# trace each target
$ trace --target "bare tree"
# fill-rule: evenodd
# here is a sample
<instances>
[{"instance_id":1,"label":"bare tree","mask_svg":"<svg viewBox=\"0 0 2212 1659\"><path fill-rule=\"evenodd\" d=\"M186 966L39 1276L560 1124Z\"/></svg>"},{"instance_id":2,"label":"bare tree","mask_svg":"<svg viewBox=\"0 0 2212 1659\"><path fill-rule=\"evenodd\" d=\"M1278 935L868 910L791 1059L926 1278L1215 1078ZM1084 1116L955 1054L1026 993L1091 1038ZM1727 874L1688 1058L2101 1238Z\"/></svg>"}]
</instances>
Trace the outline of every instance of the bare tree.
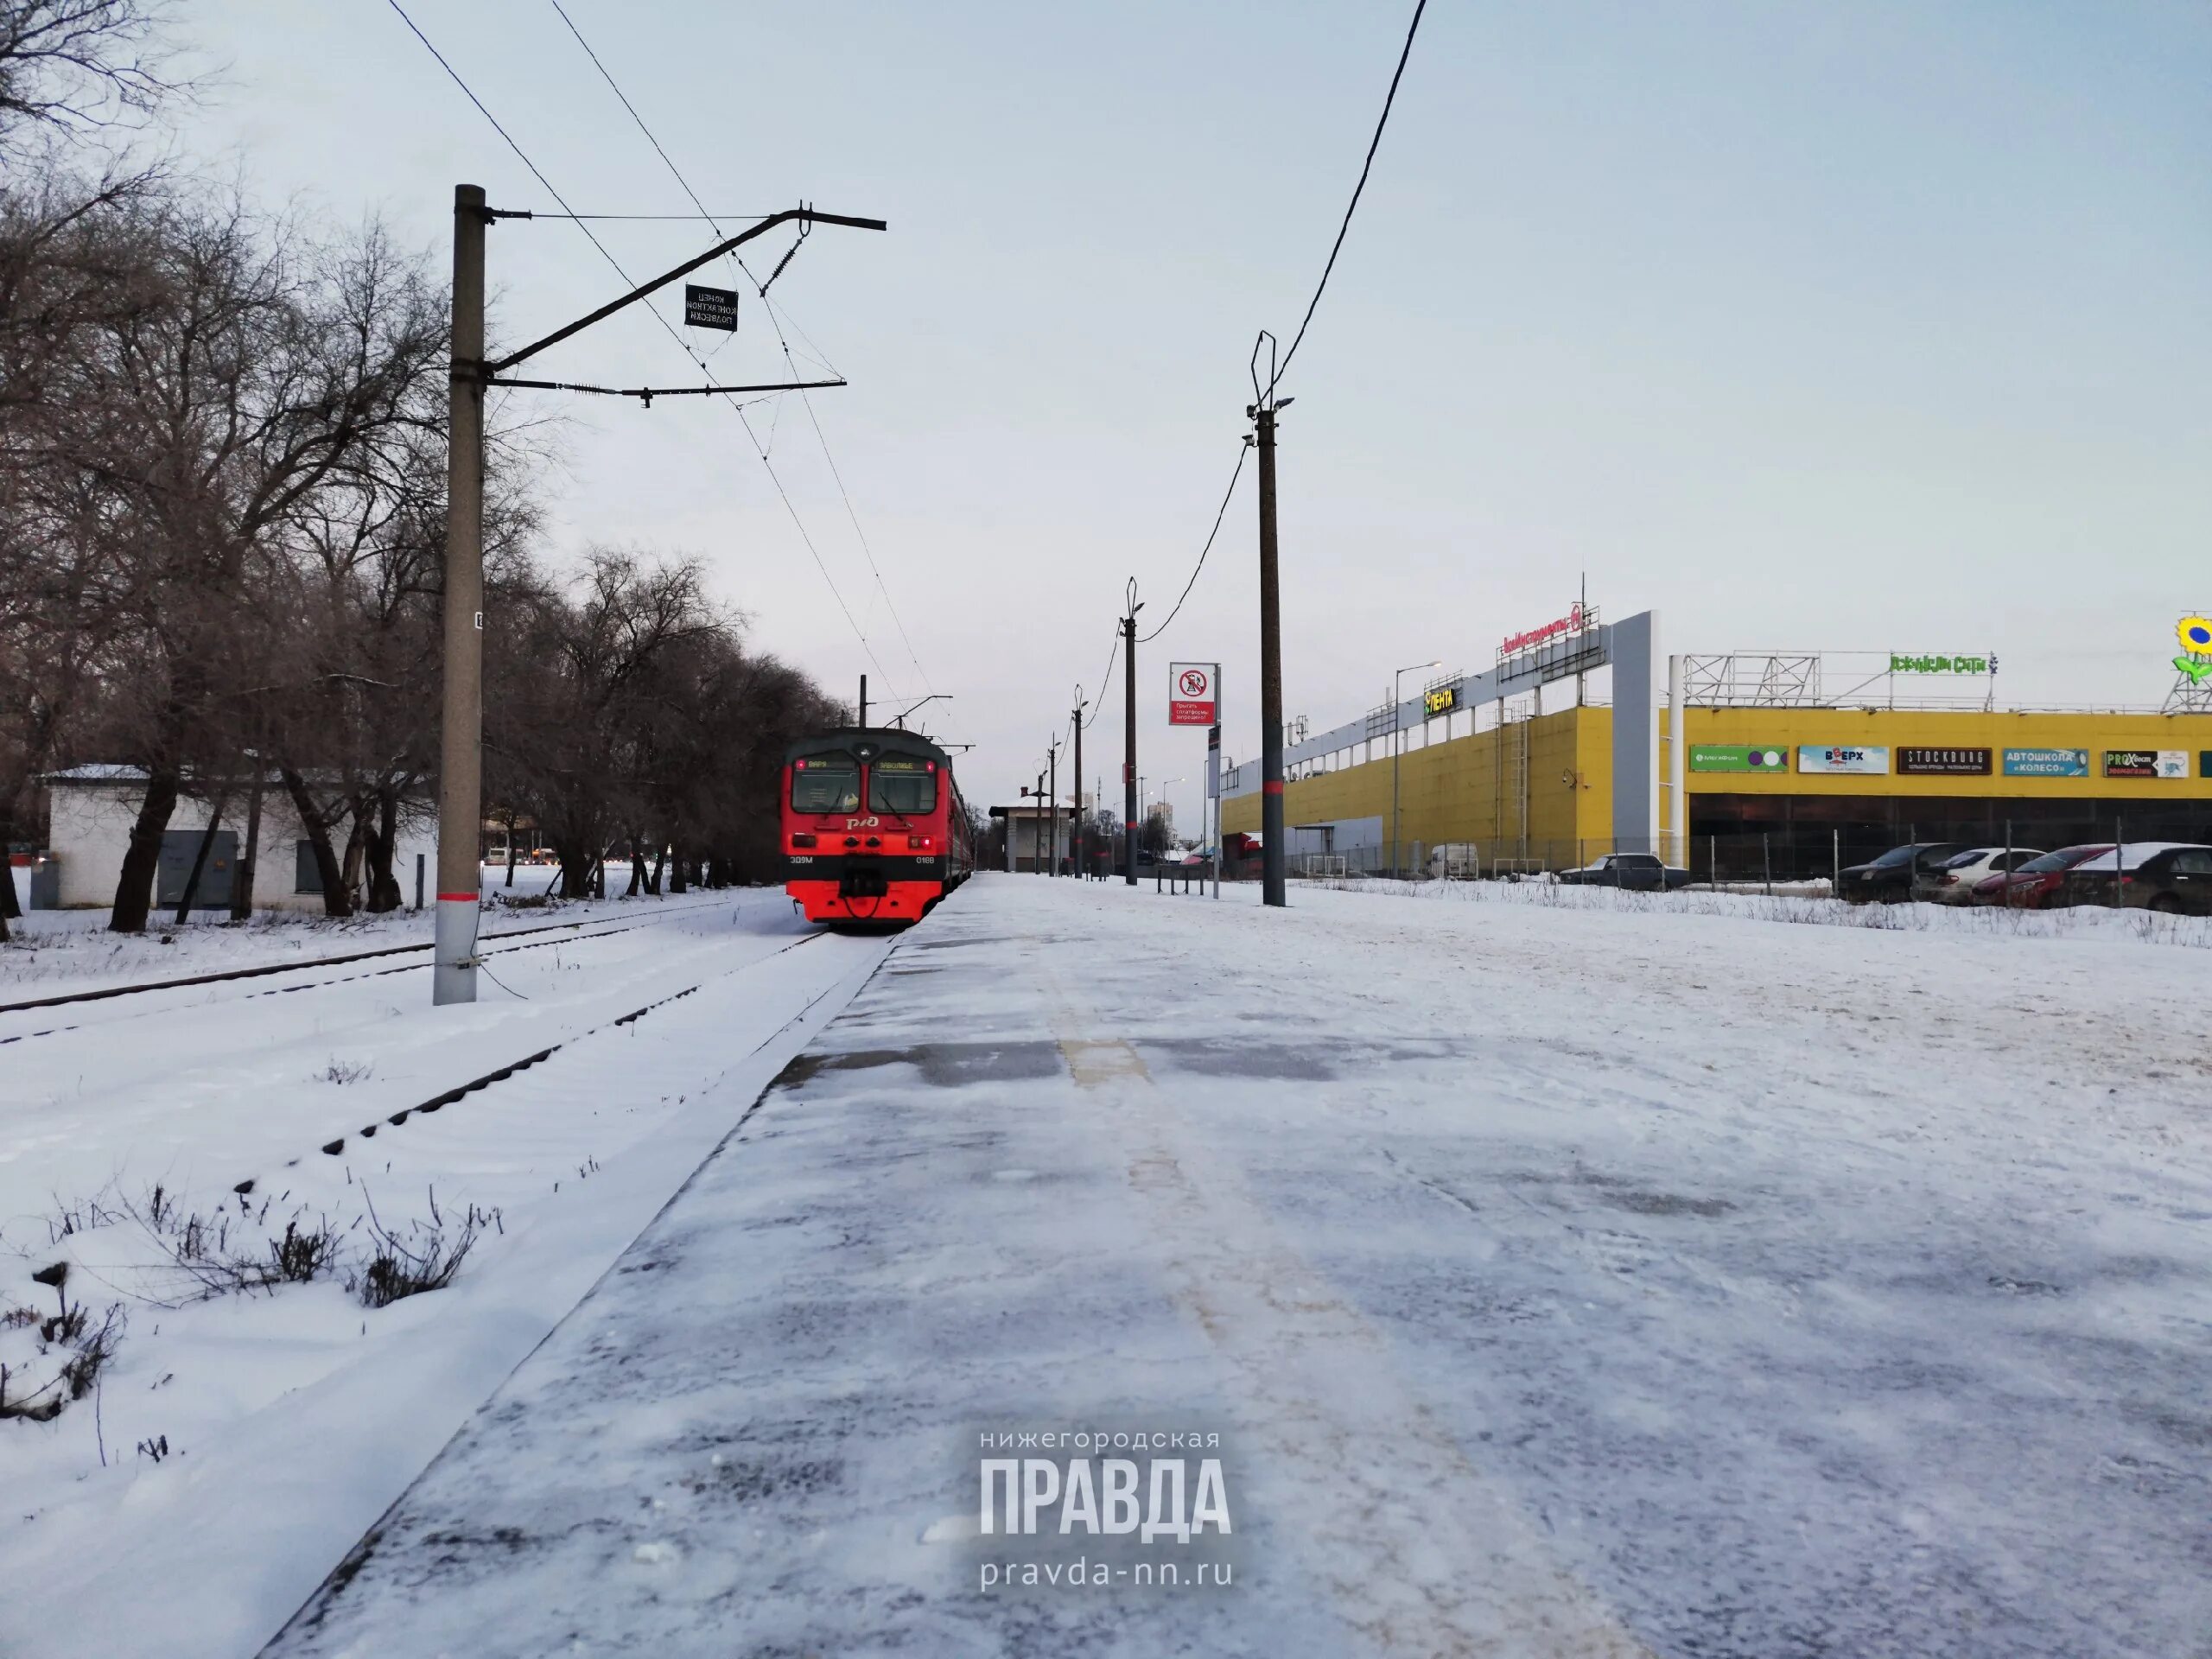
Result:
<instances>
[{"instance_id":1,"label":"bare tree","mask_svg":"<svg viewBox=\"0 0 2212 1659\"><path fill-rule=\"evenodd\" d=\"M99 533L96 556L106 599L100 632L112 674L105 728L117 750L146 768L149 781L119 880L111 926L124 931L143 927L161 838L188 772L225 775L235 768L257 707L284 687L264 683L270 664L302 666L290 617L271 614L266 598L288 589L304 530L327 498L361 492L376 475L378 448L417 430L443 359L440 312L419 271L404 272L375 230L348 246L317 248L286 227L257 224L237 201L192 196L124 213L119 233L133 238L151 275L148 305L91 330L90 350L73 353L46 404L35 474L51 489L91 494Z\"/></svg>"},{"instance_id":2,"label":"bare tree","mask_svg":"<svg viewBox=\"0 0 2212 1659\"><path fill-rule=\"evenodd\" d=\"M101 233L103 217L156 187L159 165L130 167L109 150L87 178L79 165L79 146L118 125L131 126L188 86L167 78L162 0L0 0L0 850L3 852L30 807L36 778L80 686L86 658L71 614L83 595L81 556L86 539L79 503L47 501L43 513L28 502L19 470L25 449L37 449L36 421L55 367L84 345L85 331L144 303L140 267ZM12 881L0 895L0 941L15 904Z\"/></svg>"},{"instance_id":3,"label":"bare tree","mask_svg":"<svg viewBox=\"0 0 2212 1659\"><path fill-rule=\"evenodd\" d=\"M149 116L184 87L164 73L170 50L163 31L169 9L157 0L0 0L0 143L22 141L26 133L47 130L76 137Z\"/></svg>"}]
</instances>

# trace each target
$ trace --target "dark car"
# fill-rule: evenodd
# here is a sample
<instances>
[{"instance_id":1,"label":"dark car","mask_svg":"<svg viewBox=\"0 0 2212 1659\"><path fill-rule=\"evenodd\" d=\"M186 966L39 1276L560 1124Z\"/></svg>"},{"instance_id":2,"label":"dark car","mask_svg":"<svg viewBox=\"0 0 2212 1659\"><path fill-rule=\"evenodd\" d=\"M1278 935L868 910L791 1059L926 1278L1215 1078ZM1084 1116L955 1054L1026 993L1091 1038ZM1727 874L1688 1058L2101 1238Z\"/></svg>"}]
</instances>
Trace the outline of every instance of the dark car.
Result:
<instances>
[{"instance_id":1,"label":"dark car","mask_svg":"<svg viewBox=\"0 0 2212 1659\"><path fill-rule=\"evenodd\" d=\"M1924 878L1960 852L1968 849L1961 842L1909 843L1891 849L1870 862L1847 868L1840 872L1837 896L1851 903L1895 902L1910 899L1916 878Z\"/></svg>"},{"instance_id":2,"label":"dark car","mask_svg":"<svg viewBox=\"0 0 2212 1659\"><path fill-rule=\"evenodd\" d=\"M2061 904L2144 908L2170 913L2212 914L2212 847L2190 843L2138 842L2105 849L2071 867L2063 875Z\"/></svg>"},{"instance_id":3,"label":"dark car","mask_svg":"<svg viewBox=\"0 0 2212 1659\"><path fill-rule=\"evenodd\" d=\"M1688 887L1691 878L1687 871L1667 867L1657 855L1646 853L1622 853L1605 855L1589 866L1557 873L1556 879L1560 884L1607 886L1641 890L1673 890Z\"/></svg>"},{"instance_id":4,"label":"dark car","mask_svg":"<svg viewBox=\"0 0 2212 1659\"><path fill-rule=\"evenodd\" d=\"M2016 908L2039 909L2060 902L2068 872L2081 862L2113 850L2110 843L2086 843L2066 848L2033 858L2009 874L1991 874L1975 886L1972 902L1976 906L2003 906Z\"/></svg>"}]
</instances>

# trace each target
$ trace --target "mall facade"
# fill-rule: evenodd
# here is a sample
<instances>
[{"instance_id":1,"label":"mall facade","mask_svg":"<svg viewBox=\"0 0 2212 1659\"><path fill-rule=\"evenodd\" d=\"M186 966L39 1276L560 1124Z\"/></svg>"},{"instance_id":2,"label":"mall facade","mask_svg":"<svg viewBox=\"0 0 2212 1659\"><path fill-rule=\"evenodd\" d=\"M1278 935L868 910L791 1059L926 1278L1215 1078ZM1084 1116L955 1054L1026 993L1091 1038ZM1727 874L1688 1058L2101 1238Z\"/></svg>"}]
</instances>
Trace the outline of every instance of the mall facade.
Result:
<instances>
[{"instance_id":1,"label":"mall facade","mask_svg":"<svg viewBox=\"0 0 2212 1659\"><path fill-rule=\"evenodd\" d=\"M1355 869L1421 868L1439 845L1472 843L1484 871L1573 868L1609 851L1652 851L1698 875L1817 877L1913 839L2051 849L2103 839L2212 841L2212 704L2183 674L2165 709L2101 711L1999 708L1993 658L1760 653L1661 657L1655 613L1607 624L1578 607L1557 623L1508 639L1492 671L1441 678L1409 700L1287 746L1284 797L1292 868L1317 855ZM1259 766L1249 761L1224 775L1223 830L1260 831Z\"/></svg>"}]
</instances>

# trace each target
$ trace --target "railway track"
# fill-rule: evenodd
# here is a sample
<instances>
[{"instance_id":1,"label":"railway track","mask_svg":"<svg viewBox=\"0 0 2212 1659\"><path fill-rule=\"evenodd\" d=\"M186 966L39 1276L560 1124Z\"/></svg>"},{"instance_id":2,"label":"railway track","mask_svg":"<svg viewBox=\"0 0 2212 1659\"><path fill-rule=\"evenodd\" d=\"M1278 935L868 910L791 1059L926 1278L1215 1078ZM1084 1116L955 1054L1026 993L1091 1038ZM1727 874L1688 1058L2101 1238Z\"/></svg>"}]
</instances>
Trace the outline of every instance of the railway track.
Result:
<instances>
[{"instance_id":1,"label":"railway track","mask_svg":"<svg viewBox=\"0 0 2212 1659\"><path fill-rule=\"evenodd\" d=\"M422 1102L384 1115L380 1120L320 1145L320 1152L333 1157L342 1155L349 1139L374 1139L380 1128L402 1127L412 1117L433 1114L531 1068L593 1036L636 1023L658 1010L692 995L716 980L750 973L804 946L830 936L817 932L801 936L768 954L701 980L440 1092ZM817 994L794 1018L753 1046L755 1053L798 1020L803 1018L836 988L833 985ZM256 1191L260 1177L251 1177L232 1185L232 1192L243 1197ZM284 1166L295 1166L302 1160L295 1156Z\"/></svg>"},{"instance_id":2,"label":"railway track","mask_svg":"<svg viewBox=\"0 0 2212 1659\"><path fill-rule=\"evenodd\" d=\"M122 986L116 986L0 1004L0 1016L83 1003L118 1000L133 995L306 971L431 950L433 943L424 942L282 963L264 964ZM565 936L481 953L485 956L499 956L569 942L607 938L645 927L664 925L686 913L715 908L728 900L714 900L662 910L652 917L633 919L609 918L541 925L482 935L484 940L506 940L555 931ZM276 995L356 982L365 978L416 970L431 965L427 960L250 993L250 996ZM82 1028L76 1025L59 1025L0 1038L0 1046Z\"/></svg>"}]
</instances>

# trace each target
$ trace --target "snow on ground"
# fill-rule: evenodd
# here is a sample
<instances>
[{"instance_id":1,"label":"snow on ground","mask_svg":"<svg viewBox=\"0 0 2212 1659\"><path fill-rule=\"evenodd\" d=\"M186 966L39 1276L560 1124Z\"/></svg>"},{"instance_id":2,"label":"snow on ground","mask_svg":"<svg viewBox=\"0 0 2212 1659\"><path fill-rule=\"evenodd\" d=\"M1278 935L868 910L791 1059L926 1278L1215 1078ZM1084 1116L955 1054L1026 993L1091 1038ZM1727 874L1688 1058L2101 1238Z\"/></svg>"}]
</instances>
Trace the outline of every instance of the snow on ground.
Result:
<instances>
[{"instance_id":1,"label":"snow on ground","mask_svg":"<svg viewBox=\"0 0 2212 1659\"><path fill-rule=\"evenodd\" d=\"M1446 904L1504 904L1618 913L1701 916L1882 931L1931 932L1967 938L2106 939L2212 949L2212 918L2162 914L2141 909L2085 906L2049 911L1934 904L1851 904L1825 898L1826 882L1776 885L1776 893L1765 894L1751 887L1691 889L1664 894L1597 887L1562 886L1547 880L1460 881L1334 878L1291 882L1293 893L1340 892ZM1241 902L1257 903L1256 883L1224 891Z\"/></svg>"},{"instance_id":2,"label":"snow on ground","mask_svg":"<svg viewBox=\"0 0 2212 1659\"><path fill-rule=\"evenodd\" d=\"M429 942L433 925L429 912L408 910L340 918L264 910L241 925L214 911L196 913L181 927L157 908L143 934L121 936L106 931L107 910L29 911L10 924L10 941L0 949L0 1004L119 984L139 983ZM539 867L518 867L513 887L505 887L504 866L482 867L486 910L480 927L487 934L554 922L634 914L642 907L674 907L715 896L704 891L648 898L579 901L545 900L547 881L558 873ZM617 894L628 878L627 866L609 866L609 892Z\"/></svg>"},{"instance_id":3,"label":"snow on ground","mask_svg":"<svg viewBox=\"0 0 2212 1659\"><path fill-rule=\"evenodd\" d=\"M97 1392L47 1423L1 1420L0 1651L13 1659L98 1653L251 1654L500 1379L577 1300L784 1064L880 963L886 942L818 934L771 890L600 907L602 932L510 940L473 1007L432 1010L429 975L374 960L345 973L249 980L0 1018L0 1309L54 1313L55 1294L29 1274L66 1261L66 1294L93 1314L119 1304L129 1323ZM151 1224L155 1185L169 1207L227 1230L229 1254L263 1252L288 1220L336 1231L346 1264L320 1281L201 1299L198 1278L175 1263L176 1225ZM450 1240L472 1207L487 1220L451 1287L369 1312L343 1282L365 1258L371 1218L419 1243L435 1206ZM15 1400L58 1362L36 1354L35 1328L0 1329ZM550 1058L431 1113L391 1118L446 1090L560 1043ZM54 1236L64 1212L82 1230Z\"/></svg>"},{"instance_id":4,"label":"snow on ground","mask_svg":"<svg viewBox=\"0 0 2212 1659\"><path fill-rule=\"evenodd\" d=\"M1798 926L1619 903L1431 902L1301 889L1288 912L1105 885L990 875L917 929L569 1318L516 1371L270 1649L271 1654L655 1652L1668 1655L1713 1659L2203 1655L2212 1618L2202 1523L2212 1507L2212 1174L2205 1039L2212 957L2118 938ZM1217 1431L1231 1481L1233 1586L983 1588L995 1559L1176 1560L1174 1542L977 1535L980 1431Z\"/></svg>"}]
</instances>

